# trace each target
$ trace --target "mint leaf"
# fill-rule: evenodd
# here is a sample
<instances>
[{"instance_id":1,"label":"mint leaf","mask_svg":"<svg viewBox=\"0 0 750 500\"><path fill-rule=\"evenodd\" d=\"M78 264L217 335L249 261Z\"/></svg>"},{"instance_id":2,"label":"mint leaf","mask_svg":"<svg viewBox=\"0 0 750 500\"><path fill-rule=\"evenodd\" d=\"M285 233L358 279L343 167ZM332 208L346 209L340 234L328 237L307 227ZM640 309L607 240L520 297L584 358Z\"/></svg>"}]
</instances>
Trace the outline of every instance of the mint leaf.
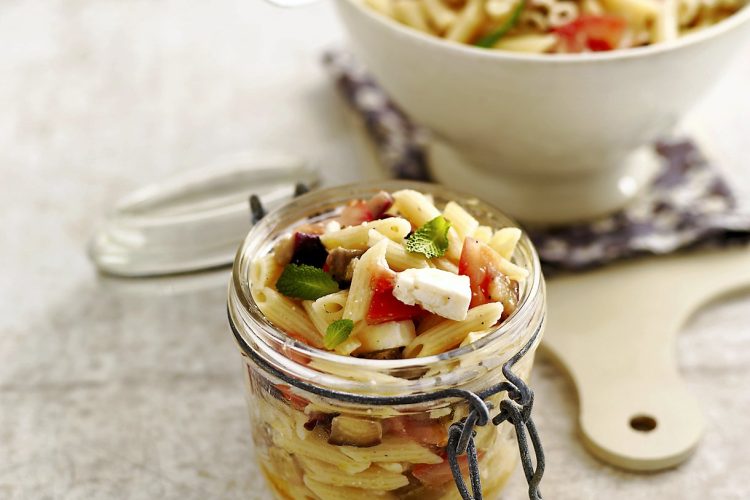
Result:
<instances>
[{"instance_id":1,"label":"mint leaf","mask_svg":"<svg viewBox=\"0 0 750 500\"><path fill-rule=\"evenodd\" d=\"M405 248L410 252L420 253L429 258L438 257L442 257L447 250L449 242L447 236L451 223L441 215L425 224L407 237L405 244Z\"/></svg>"},{"instance_id":2,"label":"mint leaf","mask_svg":"<svg viewBox=\"0 0 750 500\"><path fill-rule=\"evenodd\" d=\"M275 284L279 292L286 296L299 299L310 300L315 300L321 297L338 291L339 287L337 283L330 275L319 268L313 266L301 264L288 264Z\"/></svg>"},{"instance_id":3,"label":"mint leaf","mask_svg":"<svg viewBox=\"0 0 750 500\"><path fill-rule=\"evenodd\" d=\"M328 349L331 350L346 340L352 332L354 325L353 321L348 319L341 319L333 322L327 327L323 342L324 346Z\"/></svg>"},{"instance_id":4,"label":"mint leaf","mask_svg":"<svg viewBox=\"0 0 750 500\"><path fill-rule=\"evenodd\" d=\"M526 3L526 0L521 0L516 6L509 18L494 31L480 38L474 45L485 48L491 48L515 26L519 20Z\"/></svg>"}]
</instances>

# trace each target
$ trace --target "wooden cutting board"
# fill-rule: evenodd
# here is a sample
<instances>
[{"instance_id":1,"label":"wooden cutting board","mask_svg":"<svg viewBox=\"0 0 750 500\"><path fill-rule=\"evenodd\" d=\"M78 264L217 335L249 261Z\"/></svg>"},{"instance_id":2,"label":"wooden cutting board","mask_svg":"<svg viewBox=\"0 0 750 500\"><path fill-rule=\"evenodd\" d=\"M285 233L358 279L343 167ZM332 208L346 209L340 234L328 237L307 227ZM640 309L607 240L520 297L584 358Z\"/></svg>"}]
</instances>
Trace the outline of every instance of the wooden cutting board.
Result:
<instances>
[{"instance_id":1,"label":"wooden cutting board","mask_svg":"<svg viewBox=\"0 0 750 500\"><path fill-rule=\"evenodd\" d=\"M709 302L733 291L750 287L750 248L733 248L635 260L594 271L548 280L549 319L543 345L575 383L579 398L579 422L584 443L594 455L611 464L631 470L657 470L672 467L682 462L695 450L704 428L703 409L680 375L676 355L676 338L683 324L697 311Z\"/></svg>"}]
</instances>

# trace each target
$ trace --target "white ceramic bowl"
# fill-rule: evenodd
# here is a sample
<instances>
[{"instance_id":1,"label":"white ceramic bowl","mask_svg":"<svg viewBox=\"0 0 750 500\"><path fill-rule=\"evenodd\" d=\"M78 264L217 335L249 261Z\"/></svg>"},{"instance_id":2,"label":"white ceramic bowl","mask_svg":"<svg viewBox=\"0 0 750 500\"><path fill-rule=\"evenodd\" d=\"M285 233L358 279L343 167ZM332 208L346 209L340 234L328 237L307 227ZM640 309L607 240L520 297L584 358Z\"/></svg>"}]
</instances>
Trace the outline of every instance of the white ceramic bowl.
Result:
<instances>
[{"instance_id":1,"label":"white ceramic bowl","mask_svg":"<svg viewBox=\"0 0 750 500\"><path fill-rule=\"evenodd\" d=\"M599 215L623 206L649 178L655 162L648 146L657 138L669 132L688 109L715 82L729 60L737 53L750 34L750 5L716 25L671 42L619 51L562 55L530 55L482 49L449 42L416 31L374 12L357 0L335 0L336 6L359 56L390 95L416 121L430 128L439 141L446 144L472 167L440 166L435 174L445 184L481 195L523 221L562 222Z\"/></svg>"}]
</instances>

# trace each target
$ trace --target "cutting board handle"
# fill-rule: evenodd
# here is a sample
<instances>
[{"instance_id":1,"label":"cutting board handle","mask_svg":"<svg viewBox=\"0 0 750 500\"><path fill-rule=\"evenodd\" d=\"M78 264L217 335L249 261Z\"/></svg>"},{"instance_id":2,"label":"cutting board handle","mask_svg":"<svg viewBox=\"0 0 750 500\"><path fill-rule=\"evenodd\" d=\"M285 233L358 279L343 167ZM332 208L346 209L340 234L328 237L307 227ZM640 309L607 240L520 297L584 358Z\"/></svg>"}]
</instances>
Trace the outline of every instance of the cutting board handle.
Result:
<instances>
[{"instance_id":1,"label":"cutting board handle","mask_svg":"<svg viewBox=\"0 0 750 500\"><path fill-rule=\"evenodd\" d=\"M640 260L581 275L549 280L549 322L543 345L571 377L578 391L580 406L580 426L585 444L594 455L611 464L631 470L658 470L676 466L690 456L698 445L704 426L702 405L680 375L676 355L676 338L684 323L706 303L733 290L750 287L750 249L744 248Z\"/></svg>"}]
</instances>

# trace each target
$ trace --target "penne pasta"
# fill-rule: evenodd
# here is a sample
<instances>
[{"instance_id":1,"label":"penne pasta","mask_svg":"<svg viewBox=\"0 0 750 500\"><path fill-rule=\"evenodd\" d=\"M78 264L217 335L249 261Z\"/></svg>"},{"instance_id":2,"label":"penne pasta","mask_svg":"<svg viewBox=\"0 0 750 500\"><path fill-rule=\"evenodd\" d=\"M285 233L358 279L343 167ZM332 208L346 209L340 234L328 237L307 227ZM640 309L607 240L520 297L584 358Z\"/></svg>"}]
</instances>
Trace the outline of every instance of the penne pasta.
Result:
<instances>
[{"instance_id":1,"label":"penne pasta","mask_svg":"<svg viewBox=\"0 0 750 500\"><path fill-rule=\"evenodd\" d=\"M361 346L361 342L356 338L349 338L334 348L335 352L340 355L350 355Z\"/></svg>"},{"instance_id":2,"label":"penne pasta","mask_svg":"<svg viewBox=\"0 0 750 500\"><path fill-rule=\"evenodd\" d=\"M444 4L441 0L422 0L424 8L426 12L430 22L435 28L440 33L444 32L455 23L457 16L455 12Z\"/></svg>"},{"instance_id":3,"label":"penne pasta","mask_svg":"<svg viewBox=\"0 0 750 500\"><path fill-rule=\"evenodd\" d=\"M414 0L394 0L393 8L394 16L397 20L404 24L423 32L428 33L432 32L429 26L422 4Z\"/></svg>"},{"instance_id":4,"label":"penne pasta","mask_svg":"<svg viewBox=\"0 0 750 500\"><path fill-rule=\"evenodd\" d=\"M356 488L367 490L391 491L407 485L409 481L405 475L387 471L379 467L371 467L355 474L342 474L340 470L325 461L318 460L307 457L301 455L300 460L307 475L314 477L317 482L334 486Z\"/></svg>"},{"instance_id":5,"label":"penne pasta","mask_svg":"<svg viewBox=\"0 0 750 500\"><path fill-rule=\"evenodd\" d=\"M378 243L363 254L355 267L346 303L344 309L342 317L356 323L363 320L369 307L372 296L371 280L378 271L388 270L387 262L385 259L385 255L387 248L387 241L384 240Z\"/></svg>"},{"instance_id":6,"label":"penne pasta","mask_svg":"<svg viewBox=\"0 0 750 500\"><path fill-rule=\"evenodd\" d=\"M463 347L477 341L491 333L493 331L488 329L488 330L477 331L469 333L459 346L459 347Z\"/></svg>"},{"instance_id":7,"label":"penne pasta","mask_svg":"<svg viewBox=\"0 0 750 500\"><path fill-rule=\"evenodd\" d=\"M445 271L455 273L453 274L458 274L458 266L453 262L445 258L435 258L430 260L435 268Z\"/></svg>"},{"instance_id":8,"label":"penne pasta","mask_svg":"<svg viewBox=\"0 0 750 500\"><path fill-rule=\"evenodd\" d=\"M492 21L496 22L508 19L510 16L517 3L517 0L488 0L485 4L485 12Z\"/></svg>"},{"instance_id":9,"label":"penne pasta","mask_svg":"<svg viewBox=\"0 0 750 500\"><path fill-rule=\"evenodd\" d=\"M368 245L371 247L381 241L388 240L386 251L385 258L390 268L396 271L401 271L412 268L421 268L430 267L427 260L423 255L408 252L403 245L403 243L398 243L388 239L381 233L371 228L369 235Z\"/></svg>"},{"instance_id":10,"label":"penne pasta","mask_svg":"<svg viewBox=\"0 0 750 500\"><path fill-rule=\"evenodd\" d=\"M659 5L656 0L600 0L607 12L619 14L625 17L632 23L639 26L644 26L658 17L660 13Z\"/></svg>"},{"instance_id":11,"label":"penne pasta","mask_svg":"<svg viewBox=\"0 0 750 500\"><path fill-rule=\"evenodd\" d=\"M402 321L392 321L374 325L361 324L362 332L355 336L361 345L354 352L355 355L403 347L407 345L414 340L416 336L414 324L411 320L406 320Z\"/></svg>"},{"instance_id":12,"label":"penne pasta","mask_svg":"<svg viewBox=\"0 0 750 500\"><path fill-rule=\"evenodd\" d=\"M280 434L274 434L274 443L291 453L302 459L312 459L332 465L335 469L339 469L339 475L342 471L352 474L356 474L368 469L371 465L367 460L354 459L341 452L341 447L330 445L315 433L308 433L304 440L296 437L290 438Z\"/></svg>"},{"instance_id":13,"label":"penne pasta","mask_svg":"<svg viewBox=\"0 0 750 500\"><path fill-rule=\"evenodd\" d=\"M485 13L482 0L468 0L467 4L459 14L451 29L447 33L445 38L455 42L467 43L473 39L477 33L485 19Z\"/></svg>"},{"instance_id":14,"label":"penne pasta","mask_svg":"<svg viewBox=\"0 0 750 500\"><path fill-rule=\"evenodd\" d=\"M375 10L389 17L395 17L394 9L393 0L365 0L365 3Z\"/></svg>"},{"instance_id":15,"label":"penne pasta","mask_svg":"<svg viewBox=\"0 0 750 500\"><path fill-rule=\"evenodd\" d=\"M393 193L394 202L394 206L413 226L419 227L442 214L423 194L413 190L402 190ZM456 263L460 257L462 243L457 234L454 228L450 228L448 232L449 245L445 255Z\"/></svg>"},{"instance_id":16,"label":"penne pasta","mask_svg":"<svg viewBox=\"0 0 750 500\"><path fill-rule=\"evenodd\" d=\"M251 289L251 294L258 307L268 320L285 331L292 336L303 339L315 347L322 348L322 337L317 329L310 320L303 307L299 306L292 300L282 295L271 287L257 287Z\"/></svg>"},{"instance_id":17,"label":"penne pasta","mask_svg":"<svg viewBox=\"0 0 750 500\"><path fill-rule=\"evenodd\" d=\"M381 233L388 238L398 243L402 242L403 240L411 230L411 224L405 219L398 217L389 217L391 218L382 219L364 223L360 225L347 227L338 231L335 231L321 235L320 239L326 249L331 250L337 247L341 247L349 249L366 250L368 247L370 229Z\"/></svg>"},{"instance_id":18,"label":"penne pasta","mask_svg":"<svg viewBox=\"0 0 750 500\"><path fill-rule=\"evenodd\" d=\"M659 6L659 15L657 16L652 29L652 37L654 41L660 42L673 40L677 38L679 34L679 30L677 6L677 0L662 0Z\"/></svg>"},{"instance_id":19,"label":"penne pasta","mask_svg":"<svg viewBox=\"0 0 750 500\"><path fill-rule=\"evenodd\" d=\"M484 243L488 243L491 238L493 234L493 229L488 226L479 226L474 232L474 233L470 236L479 241Z\"/></svg>"},{"instance_id":20,"label":"penne pasta","mask_svg":"<svg viewBox=\"0 0 750 500\"><path fill-rule=\"evenodd\" d=\"M402 462L420 464L437 464L443 462L442 458L414 441L406 441L393 437L384 437L382 443L368 448L360 448L349 446L341 446L341 452L355 461L391 463L396 462Z\"/></svg>"},{"instance_id":21,"label":"penne pasta","mask_svg":"<svg viewBox=\"0 0 750 500\"><path fill-rule=\"evenodd\" d=\"M522 35L505 37L498 41L494 46L495 49L512 51L516 52L537 53L543 53L548 51L554 47L558 42L558 37L553 34L526 34Z\"/></svg>"},{"instance_id":22,"label":"penne pasta","mask_svg":"<svg viewBox=\"0 0 750 500\"><path fill-rule=\"evenodd\" d=\"M395 496L385 491L367 490L361 488L342 486L334 486L314 479L314 474L305 474L303 478L304 483L316 496L322 500L352 500L362 498L372 498L378 500L395 500ZM306 498L302 496L293 498Z\"/></svg>"},{"instance_id":23,"label":"penne pasta","mask_svg":"<svg viewBox=\"0 0 750 500\"><path fill-rule=\"evenodd\" d=\"M314 325L322 335L325 335L326 330L331 323L343 318L343 311L348 295L348 290L344 290L339 292L324 296L314 301L307 300L302 302L304 308Z\"/></svg>"},{"instance_id":24,"label":"penne pasta","mask_svg":"<svg viewBox=\"0 0 750 500\"><path fill-rule=\"evenodd\" d=\"M455 230L461 240L473 234L479 226L479 222L460 205L452 201L445 205L443 212L443 216L450 221L451 225Z\"/></svg>"},{"instance_id":25,"label":"penne pasta","mask_svg":"<svg viewBox=\"0 0 750 500\"><path fill-rule=\"evenodd\" d=\"M522 234L521 230L517 228L510 227L506 228L503 228L495 232L488 244L492 249L496 251L499 255L505 259L511 259L513 255L516 246Z\"/></svg>"},{"instance_id":26,"label":"penne pasta","mask_svg":"<svg viewBox=\"0 0 750 500\"><path fill-rule=\"evenodd\" d=\"M374 464L383 469L390 472L402 473L407 471L407 467L402 463L394 462L378 462L380 463Z\"/></svg>"},{"instance_id":27,"label":"penne pasta","mask_svg":"<svg viewBox=\"0 0 750 500\"><path fill-rule=\"evenodd\" d=\"M446 319L436 314L429 314L423 319L419 323L418 327L416 331L418 335L440 323Z\"/></svg>"},{"instance_id":28,"label":"penne pasta","mask_svg":"<svg viewBox=\"0 0 750 500\"><path fill-rule=\"evenodd\" d=\"M283 269L277 262L273 254L269 254L255 260L251 263L250 270L249 283L251 288L262 288L274 286Z\"/></svg>"},{"instance_id":29,"label":"penne pasta","mask_svg":"<svg viewBox=\"0 0 750 500\"><path fill-rule=\"evenodd\" d=\"M461 321L444 320L417 336L415 340L405 348L404 353L405 357L424 357L442 353L459 346L470 332L488 329L499 321L503 313L503 304L492 302L471 308L465 320Z\"/></svg>"}]
</instances>

